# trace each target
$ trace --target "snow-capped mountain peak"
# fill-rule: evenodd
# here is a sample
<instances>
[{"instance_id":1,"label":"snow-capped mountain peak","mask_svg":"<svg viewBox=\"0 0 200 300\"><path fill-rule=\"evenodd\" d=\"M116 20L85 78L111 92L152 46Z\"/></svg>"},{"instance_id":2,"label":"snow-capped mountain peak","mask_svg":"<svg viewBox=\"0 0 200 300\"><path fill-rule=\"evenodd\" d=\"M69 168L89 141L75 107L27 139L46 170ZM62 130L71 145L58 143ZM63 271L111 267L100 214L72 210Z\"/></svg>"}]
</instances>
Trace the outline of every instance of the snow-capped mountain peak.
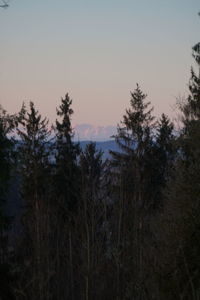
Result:
<instances>
[{"instance_id":1,"label":"snow-capped mountain peak","mask_svg":"<svg viewBox=\"0 0 200 300\"><path fill-rule=\"evenodd\" d=\"M87 140L101 141L110 140L112 135L116 134L116 126L94 126L90 124L80 124L74 126L75 138L75 140L80 140L78 141Z\"/></svg>"}]
</instances>

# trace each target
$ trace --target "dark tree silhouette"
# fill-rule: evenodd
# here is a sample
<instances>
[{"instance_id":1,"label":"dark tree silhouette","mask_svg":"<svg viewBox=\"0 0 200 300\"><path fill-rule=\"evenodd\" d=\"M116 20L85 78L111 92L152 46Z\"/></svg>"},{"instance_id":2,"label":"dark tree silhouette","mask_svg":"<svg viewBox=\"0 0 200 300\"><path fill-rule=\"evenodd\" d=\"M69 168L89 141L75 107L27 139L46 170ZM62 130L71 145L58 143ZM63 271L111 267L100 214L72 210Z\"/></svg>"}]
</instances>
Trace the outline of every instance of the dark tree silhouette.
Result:
<instances>
[{"instance_id":1,"label":"dark tree silhouette","mask_svg":"<svg viewBox=\"0 0 200 300\"><path fill-rule=\"evenodd\" d=\"M1 1L2 4L0 4L0 7L5 9L9 7L8 1L2 0Z\"/></svg>"}]
</instances>

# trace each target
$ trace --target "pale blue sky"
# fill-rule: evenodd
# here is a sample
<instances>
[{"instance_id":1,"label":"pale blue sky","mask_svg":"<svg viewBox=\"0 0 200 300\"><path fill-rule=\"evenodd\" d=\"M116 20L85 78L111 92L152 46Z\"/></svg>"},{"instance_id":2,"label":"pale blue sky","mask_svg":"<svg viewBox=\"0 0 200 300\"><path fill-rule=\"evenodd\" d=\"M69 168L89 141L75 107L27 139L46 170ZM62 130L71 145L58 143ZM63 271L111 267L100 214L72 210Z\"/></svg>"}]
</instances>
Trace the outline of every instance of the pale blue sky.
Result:
<instances>
[{"instance_id":1,"label":"pale blue sky","mask_svg":"<svg viewBox=\"0 0 200 300\"><path fill-rule=\"evenodd\" d=\"M41 113L48 116L52 122L55 118L55 107L59 105L61 96L68 92L73 99L73 106L74 112L73 123L90 123L96 125L114 125L120 121L125 110L129 105L130 91L134 89L137 81L139 83L154 107L157 116L163 112L173 115L171 107L175 102L175 98L181 95L187 94L187 85L190 74L190 66L194 63L191 54L191 47L200 40L200 19L197 14L200 9L200 0L95 0L54 0L43 1L35 0L10 0L10 7L6 10L0 9L0 102L10 113L19 110L22 102L30 100L34 101Z\"/></svg>"}]
</instances>

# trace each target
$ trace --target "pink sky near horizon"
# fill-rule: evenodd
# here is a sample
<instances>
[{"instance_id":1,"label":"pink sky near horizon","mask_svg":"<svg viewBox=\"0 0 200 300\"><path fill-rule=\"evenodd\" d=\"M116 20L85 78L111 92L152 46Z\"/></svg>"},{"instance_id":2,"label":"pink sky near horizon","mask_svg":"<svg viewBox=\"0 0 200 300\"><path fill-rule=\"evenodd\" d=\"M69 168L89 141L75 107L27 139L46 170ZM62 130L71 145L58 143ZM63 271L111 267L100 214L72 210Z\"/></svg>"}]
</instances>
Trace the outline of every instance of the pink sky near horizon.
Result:
<instances>
[{"instance_id":1,"label":"pink sky near horizon","mask_svg":"<svg viewBox=\"0 0 200 300\"><path fill-rule=\"evenodd\" d=\"M133 0L120 1L115 0L96 2L85 0L84 5L81 0L73 1L58 0L57 6L53 0L48 1L48 6L38 0L30 3L24 0L18 2L13 0L7 10L0 10L0 39L1 43L0 56L1 69L0 74L0 103L8 112L13 113L19 110L23 102L33 101L42 115L48 117L52 123L56 117L56 108L60 103L60 99L68 92L73 101L73 124L88 123L95 125L115 125L120 122L124 113L130 102L130 92L139 84L144 92L148 94L148 99L155 108L154 112L157 117L163 112L173 117L176 98L186 96L188 92L187 86L190 75L190 68L193 63L191 47L199 41L199 32L200 20L197 15L200 6L197 0L188 1L184 0L170 0L166 2L158 0L152 0L150 7L148 0L137 1Z\"/></svg>"}]
</instances>

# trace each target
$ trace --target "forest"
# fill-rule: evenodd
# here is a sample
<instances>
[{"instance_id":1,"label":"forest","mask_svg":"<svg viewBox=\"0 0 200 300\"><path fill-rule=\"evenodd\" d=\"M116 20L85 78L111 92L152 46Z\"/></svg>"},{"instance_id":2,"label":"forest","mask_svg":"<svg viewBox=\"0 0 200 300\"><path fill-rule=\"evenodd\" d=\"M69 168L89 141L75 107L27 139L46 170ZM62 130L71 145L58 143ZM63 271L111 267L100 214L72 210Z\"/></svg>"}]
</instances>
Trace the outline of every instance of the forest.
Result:
<instances>
[{"instance_id":1,"label":"forest","mask_svg":"<svg viewBox=\"0 0 200 300\"><path fill-rule=\"evenodd\" d=\"M188 96L176 104L181 124L178 128L165 113L158 120L154 117L153 108L146 95L138 84L131 94L130 105L126 110L117 128L117 134L113 137L120 148L120 152L110 151L110 158L105 160L102 151L97 150L94 142L88 143L83 151L74 139L74 133L71 123L73 115L72 100L68 93L63 97L57 111L57 120L51 127L47 119L42 117L32 101L28 106L23 105L19 112L12 115L0 107L0 300L35 300L143 300L200 299L200 72L200 42L192 48L196 69L191 67ZM10 210L9 203L15 203L19 203L18 209Z\"/></svg>"}]
</instances>

